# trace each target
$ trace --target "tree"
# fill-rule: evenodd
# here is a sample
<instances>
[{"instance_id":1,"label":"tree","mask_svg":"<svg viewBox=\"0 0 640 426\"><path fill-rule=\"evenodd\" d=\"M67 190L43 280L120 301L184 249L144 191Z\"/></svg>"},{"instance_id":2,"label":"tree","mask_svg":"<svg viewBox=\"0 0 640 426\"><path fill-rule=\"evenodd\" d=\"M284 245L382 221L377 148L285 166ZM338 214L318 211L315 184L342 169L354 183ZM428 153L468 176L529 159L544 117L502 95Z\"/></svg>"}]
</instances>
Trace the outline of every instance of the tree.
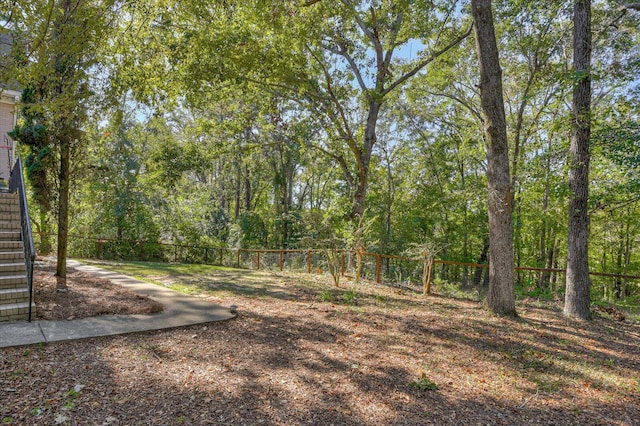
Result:
<instances>
[{"instance_id":1,"label":"tree","mask_svg":"<svg viewBox=\"0 0 640 426\"><path fill-rule=\"evenodd\" d=\"M89 69L96 61L97 53L106 30L113 1L60 0L49 2L34 0L27 2L13 4L14 14L20 18L15 20L13 25L14 39L22 43L24 54L15 73L24 87L34 87L40 95L36 103L29 106L42 115L48 136L49 146L55 153L57 182L57 206L58 242L56 275L60 286L66 283L66 266L69 214L69 200L72 157L84 141L83 125L87 118L87 101L91 97Z\"/></svg>"},{"instance_id":2,"label":"tree","mask_svg":"<svg viewBox=\"0 0 640 426\"><path fill-rule=\"evenodd\" d=\"M329 104L326 110L341 139L345 140L353 155L356 173L344 166L344 156L334 154L341 165L352 192L353 201L350 218L357 220L364 214L372 153L377 140L377 126L382 106L391 93L438 58L456 46L470 34L471 27L455 35L455 25L447 29L451 12L445 5L428 5L397 1L387 4L355 4L350 1L342 0L343 13L333 14L326 9L320 11L321 15L327 13L333 23L317 33L316 40L311 39L307 48L312 59L321 69L324 89L317 92L323 99L328 99ZM403 63L393 59L401 47L407 45L411 37L419 37L417 33L411 32L416 24L415 19L423 15L425 20L420 29L428 35L421 40L425 45L425 54L416 60ZM352 81L344 81L340 73L354 80L359 90L356 99L363 107L364 123L349 123L349 100L339 98L335 93L344 92L340 84L353 85ZM331 71L336 61L345 65L337 74ZM439 10L443 13L440 23L433 14ZM438 41L442 36L445 41L439 43L428 39L432 35ZM357 141L357 135L362 135L362 142ZM356 23L351 28L347 22Z\"/></svg>"},{"instance_id":3,"label":"tree","mask_svg":"<svg viewBox=\"0 0 640 426\"><path fill-rule=\"evenodd\" d=\"M428 2L399 0L388 2L342 0L338 2L313 1L298 9L286 2L251 2L252 7L237 8L219 4L205 9L198 3L181 4L171 19L161 20L168 23L169 45L174 47L168 61L184 79L186 98L190 101L202 95L201 87L219 87L220 80L253 83L292 99L308 111L309 117L324 127L326 138L310 143L315 149L333 159L343 173L351 200L350 217L355 223L364 212L373 150L377 140L376 132L381 110L389 95L404 85L408 80L421 73L443 54L455 47L471 33L471 27L465 29L458 21L457 4L446 1ZM414 42L419 46L420 54L410 59L402 58L398 51ZM211 25L211 20L217 20L218 24Z\"/></svg>"},{"instance_id":4,"label":"tree","mask_svg":"<svg viewBox=\"0 0 640 426\"><path fill-rule=\"evenodd\" d=\"M52 167L54 160L46 125L43 113L36 108L32 108L31 105L38 103L42 94L36 87L24 87L21 100L24 106L21 111L21 121L9 135L28 150L25 160L27 178L31 187L32 197L37 206L38 219L35 223L40 236L40 252L48 254L51 250L51 243L49 223L49 215L51 210L53 190L52 185Z\"/></svg>"},{"instance_id":5,"label":"tree","mask_svg":"<svg viewBox=\"0 0 640 426\"><path fill-rule=\"evenodd\" d=\"M485 135L485 145L488 163L487 170L488 195L489 237L490 250L489 255L489 289L487 300L490 310L501 315L515 315L514 265L511 216L512 212L507 133L502 90L502 76L495 34L490 0L472 0L472 9L476 39L476 45L480 70L481 103L484 117Z\"/></svg>"},{"instance_id":6,"label":"tree","mask_svg":"<svg viewBox=\"0 0 640 426\"><path fill-rule=\"evenodd\" d=\"M588 206L589 184L589 164L590 160L589 147L591 128L591 119L590 115L591 97L591 0L576 0L574 4L573 23L573 64L574 82L572 108L572 134L569 158L569 183L570 195L568 221L568 235L567 258L566 287L564 313L568 317L584 320L590 319L590 285L588 258L589 221Z\"/></svg>"}]
</instances>

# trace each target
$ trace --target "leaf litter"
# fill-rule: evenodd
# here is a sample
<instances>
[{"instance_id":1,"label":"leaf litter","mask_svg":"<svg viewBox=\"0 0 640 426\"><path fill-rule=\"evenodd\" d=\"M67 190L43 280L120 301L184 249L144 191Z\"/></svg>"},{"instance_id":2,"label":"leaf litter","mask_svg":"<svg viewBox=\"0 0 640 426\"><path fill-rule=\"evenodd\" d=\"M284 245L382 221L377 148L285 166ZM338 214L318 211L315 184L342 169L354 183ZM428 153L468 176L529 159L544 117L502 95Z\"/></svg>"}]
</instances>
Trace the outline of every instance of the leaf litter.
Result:
<instances>
[{"instance_id":1,"label":"leaf litter","mask_svg":"<svg viewBox=\"0 0 640 426\"><path fill-rule=\"evenodd\" d=\"M321 300L320 295L332 286L327 277L274 273L268 278L277 284L278 292L254 297L247 290L236 294L209 289L199 294L225 305L236 304L239 315L234 320L189 327L88 340L0 350L0 417L7 424L25 425L56 424L152 425L161 424L252 424L442 425L453 424L492 425L529 424L632 425L640 418L640 326L597 316L591 323L578 323L564 318L558 308L520 304L518 319L503 319L488 313L478 302L437 296L423 297L418 294L369 283L347 285L358 294L355 305ZM62 317L101 314L101 309L84 307L78 312L65 312ZM93 288L72 285L75 290L92 295ZM260 288L269 287L267 278ZM129 305L140 303L132 297Z\"/></svg>"}]
</instances>

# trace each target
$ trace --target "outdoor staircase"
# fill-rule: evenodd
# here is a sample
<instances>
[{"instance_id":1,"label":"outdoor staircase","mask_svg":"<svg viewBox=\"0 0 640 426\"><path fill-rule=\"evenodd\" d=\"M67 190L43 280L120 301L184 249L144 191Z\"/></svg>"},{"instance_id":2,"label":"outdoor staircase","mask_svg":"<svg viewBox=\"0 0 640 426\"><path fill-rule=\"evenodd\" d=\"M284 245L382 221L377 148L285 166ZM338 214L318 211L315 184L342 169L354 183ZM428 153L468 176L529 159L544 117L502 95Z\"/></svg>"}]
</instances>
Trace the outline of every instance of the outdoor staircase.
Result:
<instances>
[{"instance_id":1,"label":"outdoor staircase","mask_svg":"<svg viewBox=\"0 0 640 426\"><path fill-rule=\"evenodd\" d=\"M28 320L29 312L29 289L25 264L25 256L21 234L19 197L17 192L12 193L1 191L0 196L0 322Z\"/></svg>"}]
</instances>

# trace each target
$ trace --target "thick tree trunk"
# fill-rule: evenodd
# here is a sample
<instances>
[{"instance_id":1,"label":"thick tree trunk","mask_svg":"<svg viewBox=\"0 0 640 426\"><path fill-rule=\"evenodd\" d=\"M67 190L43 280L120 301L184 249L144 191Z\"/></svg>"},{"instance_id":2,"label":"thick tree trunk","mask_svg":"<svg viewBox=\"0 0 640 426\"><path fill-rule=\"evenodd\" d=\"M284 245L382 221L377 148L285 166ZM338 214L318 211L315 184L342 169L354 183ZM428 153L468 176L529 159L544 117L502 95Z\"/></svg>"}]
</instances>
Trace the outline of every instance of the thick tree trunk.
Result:
<instances>
[{"instance_id":1,"label":"thick tree trunk","mask_svg":"<svg viewBox=\"0 0 640 426\"><path fill-rule=\"evenodd\" d=\"M60 153L58 213L57 262L56 271L57 287L66 287L68 230L69 189L70 179L70 147L73 130L73 120L67 117L61 119L58 123L55 135L59 140ZM64 89L63 82L71 76L72 68L65 64L64 54L60 52L55 61L57 77L59 86L57 90L59 94L64 94ZM64 18L63 22L68 23L73 21L70 19L72 12L71 4L69 0L64 0L61 6L64 13ZM54 37L59 38L62 30L62 22L57 22ZM58 111L58 114L73 113Z\"/></svg>"},{"instance_id":2,"label":"thick tree trunk","mask_svg":"<svg viewBox=\"0 0 640 426\"><path fill-rule=\"evenodd\" d=\"M481 100L484 117L485 141L488 164L487 168L489 232L490 249L489 254L489 289L487 299L489 309L500 315L515 315L514 266L511 195L507 133L502 88L502 73L499 63L499 59L490 0L472 0L472 11L475 23L476 44L480 70L480 80Z\"/></svg>"},{"instance_id":3,"label":"thick tree trunk","mask_svg":"<svg viewBox=\"0 0 640 426\"><path fill-rule=\"evenodd\" d=\"M588 213L589 159L591 86L590 72L591 52L591 0L577 0L574 4L574 28L573 32L574 42L574 72L576 81L573 93L573 129L570 147L569 166L569 182L570 196L569 207L566 285L564 315L581 320L590 320L590 285L588 261L588 248L589 218Z\"/></svg>"},{"instance_id":4,"label":"thick tree trunk","mask_svg":"<svg viewBox=\"0 0 640 426\"><path fill-rule=\"evenodd\" d=\"M368 184L369 166L373 148L377 140L376 131L377 120L381 106L380 102L371 100L369 103L369 110L364 135L363 145L358 154L359 157L356 187L354 192L351 218L355 221L359 220L364 214L366 207L366 195Z\"/></svg>"},{"instance_id":5,"label":"thick tree trunk","mask_svg":"<svg viewBox=\"0 0 640 426\"><path fill-rule=\"evenodd\" d=\"M59 288L66 286L66 274L67 270L66 266L68 237L68 213L69 209L70 157L70 142L65 134L60 141L60 160L59 183L60 186L58 212L58 234L56 275ZM63 131L68 133L68 128Z\"/></svg>"}]
</instances>

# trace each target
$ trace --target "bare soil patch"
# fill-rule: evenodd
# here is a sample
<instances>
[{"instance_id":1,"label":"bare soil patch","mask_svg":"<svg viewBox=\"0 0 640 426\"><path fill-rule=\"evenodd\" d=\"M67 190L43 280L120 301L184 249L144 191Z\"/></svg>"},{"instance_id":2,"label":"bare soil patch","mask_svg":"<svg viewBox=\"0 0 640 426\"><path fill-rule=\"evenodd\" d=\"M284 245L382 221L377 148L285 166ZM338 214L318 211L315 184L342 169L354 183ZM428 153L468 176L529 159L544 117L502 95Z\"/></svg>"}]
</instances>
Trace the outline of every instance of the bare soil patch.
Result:
<instances>
[{"instance_id":1,"label":"bare soil patch","mask_svg":"<svg viewBox=\"0 0 640 426\"><path fill-rule=\"evenodd\" d=\"M238 305L238 317L229 321L177 329L38 346L0 349L0 418L8 424L30 425L51 424L94 425L223 424L264 425L514 425L638 425L640 420L640 326L600 317L586 324L566 320L557 309L519 305L519 319L499 318L485 311L479 303L436 296L425 298L411 291L382 287L369 283L334 289L325 277L265 273L264 278L235 282L240 291L234 293L227 280L211 273L202 280L193 280L193 294L229 305ZM157 279L178 282L178 275Z\"/></svg>"}]
</instances>

